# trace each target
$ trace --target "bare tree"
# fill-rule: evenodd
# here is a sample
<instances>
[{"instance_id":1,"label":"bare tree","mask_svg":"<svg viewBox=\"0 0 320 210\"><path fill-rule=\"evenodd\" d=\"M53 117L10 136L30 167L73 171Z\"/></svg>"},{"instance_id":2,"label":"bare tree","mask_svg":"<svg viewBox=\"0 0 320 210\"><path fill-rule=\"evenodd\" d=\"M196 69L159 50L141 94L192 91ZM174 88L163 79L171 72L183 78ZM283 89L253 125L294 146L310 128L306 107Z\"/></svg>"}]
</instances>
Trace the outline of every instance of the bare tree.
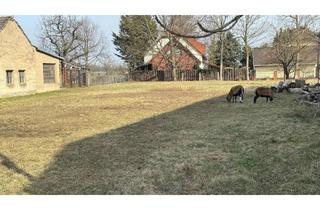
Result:
<instances>
[{"instance_id":1,"label":"bare tree","mask_svg":"<svg viewBox=\"0 0 320 210\"><path fill-rule=\"evenodd\" d=\"M255 43L261 40L265 34L267 30L268 23L264 20L262 16L258 16L254 15L253 16L249 15L245 15L244 17L240 19L238 24L236 25L235 30L236 34L241 38L244 47L246 59L246 75L248 81L249 79L249 58L251 46Z\"/></svg>"},{"instance_id":2,"label":"bare tree","mask_svg":"<svg viewBox=\"0 0 320 210\"><path fill-rule=\"evenodd\" d=\"M55 16L43 16L40 23L41 33L39 37L41 44L44 49L54 53L59 56L63 57L66 62L72 62L79 58L76 52L81 44L81 31L82 23L80 19L75 16L65 16L57 15Z\"/></svg>"},{"instance_id":3,"label":"bare tree","mask_svg":"<svg viewBox=\"0 0 320 210\"><path fill-rule=\"evenodd\" d=\"M287 28L292 28L296 29L295 32L296 33L295 38L295 45L296 45L298 49L303 48L307 45L311 44L311 43L316 41L316 37L314 33L310 33L310 30L315 30L317 26L319 18L318 16L306 15L289 15L285 16L281 16L280 19L280 23L282 27ZM296 62L294 70L294 77L296 77L296 75L300 68L300 50L296 55L296 59L295 57Z\"/></svg>"},{"instance_id":4,"label":"bare tree","mask_svg":"<svg viewBox=\"0 0 320 210\"><path fill-rule=\"evenodd\" d=\"M80 32L81 39L80 40L81 44L76 53L75 57L78 57L78 63L86 68L87 68L92 64L102 63L105 58L106 60L109 55L108 55L106 50L107 48L106 38L103 32L99 30L99 27L94 23L87 18L89 17L85 17L81 20L82 24Z\"/></svg>"},{"instance_id":5,"label":"bare tree","mask_svg":"<svg viewBox=\"0 0 320 210\"><path fill-rule=\"evenodd\" d=\"M155 19L159 25L167 31L174 35L181 37L190 38L205 38L217 33L225 32L233 28L237 23L242 16L243 15L238 15L234 17L230 20L225 23L225 24L215 28L210 28L204 25L206 18L207 20L206 16L198 17L198 19L196 22L196 24L199 29L202 33L200 35L198 32L195 34L185 33L181 33L169 28L166 22L166 21L162 19L166 17L164 16L157 16L156 14Z\"/></svg>"},{"instance_id":6,"label":"bare tree","mask_svg":"<svg viewBox=\"0 0 320 210\"><path fill-rule=\"evenodd\" d=\"M188 15L173 15L171 16L161 16L161 19L166 27L171 31L173 31L181 34L185 34L196 33L197 31L196 23L197 19L197 17L196 16Z\"/></svg>"},{"instance_id":7,"label":"bare tree","mask_svg":"<svg viewBox=\"0 0 320 210\"><path fill-rule=\"evenodd\" d=\"M64 58L66 63L76 63L86 68L88 68L90 64L96 64L107 56L106 49L107 45L105 36L99 29L97 25L92 22L88 17L66 16L57 15L57 16L42 16L40 27L41 27L41 33L39 38L43 48L60 56Z\"/></svg>"},{"instance_id":8,"label":"bare tree","mask_svg":"<svg viewBox=\"0 0 320 210\"><path fill-rule=\"evenodd\" d=\"M275 56L275 58L279 61L283 68L284 72L284 79L288 79L292 70L292 69L296 64L298 62L297 58L297 54L301 52L308 45L306 44L297 45L297 39L300 39L300 34L299 29L280 29L280 30L276 35L274 39L273 45Z\"/></svg>"}]
</instances>

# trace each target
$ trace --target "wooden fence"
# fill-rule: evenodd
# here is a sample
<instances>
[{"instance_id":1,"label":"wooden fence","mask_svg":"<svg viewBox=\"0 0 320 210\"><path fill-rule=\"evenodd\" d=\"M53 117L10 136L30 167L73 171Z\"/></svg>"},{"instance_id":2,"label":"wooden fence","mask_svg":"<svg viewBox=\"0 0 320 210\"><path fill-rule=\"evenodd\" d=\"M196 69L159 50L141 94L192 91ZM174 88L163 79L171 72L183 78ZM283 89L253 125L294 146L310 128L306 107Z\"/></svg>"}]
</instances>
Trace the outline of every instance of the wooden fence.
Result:
<instances>
[{"instance_id":1,"label":"wooden fence","mask_svg":"<svg viewBox=\"0 0 320 210\"><path fill-rule=\"evenodd\" d=\"M170 81L174 80L173 73L172 71L167 70L163 71L155 70L141 70L137 71L134 71L130 73L130 80L137 81ZM178 81L183 81L206 80L218 80L220 72L219 69L207 69L209 70L204 70L200 71L194 70L190 71L190 70L185 71L183 70L177 70L176 72L176 76ZM223 75L223 80L246 80L246 69L244 68L224 68ZM252 79L251 75L250 78Z\"/></svg>"},{"instance_id":2,"label":"wooden fence","mask_svg":"<svg viewBox=\"0 0 320 210\"><path fill-rule=\"evenodd\" d=\"M92 85L98 85L109 84L126 82L130 79L129 78L127 74L107 74L107 72L105 71L91 71L90 74L89 84Z\"/></svg>"},{"instance_id":3,"label":"wooden fence","mask_svg":"<svg viewBox=\"0 0 320 210\"><path fill-rule=\"evenodd\" d=\"M77 87L93 85L98 85L109 84L125 82L129 80L129 78L127 74L109 74L108 75L106 71L94 71L84 70L74 69L76 70L69 69L66 69L62 70L62 86L65 87Z\"/></svg>"}]
</instances>

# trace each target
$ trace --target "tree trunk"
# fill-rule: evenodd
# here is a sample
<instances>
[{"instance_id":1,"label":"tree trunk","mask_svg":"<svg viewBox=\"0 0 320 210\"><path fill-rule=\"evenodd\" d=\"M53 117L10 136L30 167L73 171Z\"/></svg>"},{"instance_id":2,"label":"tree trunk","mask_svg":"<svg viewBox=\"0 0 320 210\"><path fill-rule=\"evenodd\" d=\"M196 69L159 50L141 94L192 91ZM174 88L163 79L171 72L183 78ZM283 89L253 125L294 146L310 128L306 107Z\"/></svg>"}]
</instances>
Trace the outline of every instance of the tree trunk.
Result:
<instances>
[{"instance_id":1,"label":"tree trunk","mask_svg":"<svg viewBox=\"0 0 320 210\"><path fill-rule=\"evenodd\" d=\"M247 80L250 80L249 67L249 51L247 45L246 48L246 68Z\"/></svg>"},{"instance_id":2,"label":"tree trunk","mask_svg":"<svg viewBox=\"0 0 320 210\"><path fill-rule=\"evenodd\" d=\"M296 78L297 72L298 70L299 72L299 60L300 54L299 51L296 55L296 61L294 73L294 78ZM296 29L298 30L300 27L300 19L298 15L295 15L295 21ZM299 50L301 46L300 45L300 36L299 34L297 45L297 46Z\"/></svg>"},{"instance_id":3,"label":"tree trunk","mask_svg":"<svg viewBox=\"0 0 320 210\"><path fill-rule=\"evenodd\" d=\"M223 60L224 46L224 41L222 37L221 42L220 57L220 80L223 80Z\"/></svg>"},{"instance_id":4,"label":"tree trunk","mask_svg":"<svg viewBox=\"0 0 320 210\"><path fill-rule=\"evenodd\" d=\"M285 65L284 67L284 81L288 79L289 79L290 72L289 72L287 67Z\"/></svg>"},{"instance_id":5,"label":"tree trunk","mask_svg":"<svg viewBox=\"0 0 320 210\"><path fill-rule=\"evenodd\" d=\"M176 64L175 59L173 55L171 55L172 61L172 66L173 80L176 81L177 81L176 72Z\"/></svg>"},{"instance_id":6,"label":"tree trunk","mask_svg":"<svg viewBox=\"0 0 320 210\"><path fill-rule=\"evenodd\" d=\"M173 70L173 80L176 81L177 81L176 72L176 67L174 65Z\"/></svg>"},{"instance_id":7,"label":"tree trunk","mask_svg":"<svg viewBox=\"0 0 320 210\"><path fill-rule=\"evenodd\" d=\"M294 74L294 78L296 78L297 75L300 75L298 74L299 68L299 61L300 53L298 52L296 56L296 61ZM298 47L300 47L299 45Z\"/></svg>"}]
</instances>

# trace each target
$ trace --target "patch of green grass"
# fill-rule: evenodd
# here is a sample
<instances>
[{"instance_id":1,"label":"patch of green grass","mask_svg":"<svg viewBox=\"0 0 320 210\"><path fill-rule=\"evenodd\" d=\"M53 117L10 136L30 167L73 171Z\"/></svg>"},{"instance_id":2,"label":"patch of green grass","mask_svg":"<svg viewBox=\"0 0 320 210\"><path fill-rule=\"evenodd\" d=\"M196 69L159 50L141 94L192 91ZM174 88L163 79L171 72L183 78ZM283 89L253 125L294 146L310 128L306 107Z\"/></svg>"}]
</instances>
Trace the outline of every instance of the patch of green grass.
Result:
<instances>
[{"instance_id":1,"label":"patch of green grass","mask_svg":"<svg viewBox=\"0 0 320 210\"><path fill-rule=\"evenodd\" d=\"M253 158L244 158L240 160L239 159L238 163L240 167L243 167L248 170L254 170L252 169L256 168L257 164L256 160Z\"/></svg>"},{"instance_id":2,"label":"patch of green grass","mask_svg":"<svg viewBox=\"0 0 320 210\"><path fill-rule=\"evenodd\" d=\"M294 102L294 94L277 94L273 103L267 103L260 98L254 105L252 87L270 85L273 81L243 81L233 82L211 81L193 82L152 82L130 83L70 89L21 97L0 99L0 166L0 194L7 194L319 194L320 186L319 119L310 118L308 108L301 106ZM227 103L224 96L235 83L245 85L246 91L244 104Z\"/></svg>"}]
</instances>

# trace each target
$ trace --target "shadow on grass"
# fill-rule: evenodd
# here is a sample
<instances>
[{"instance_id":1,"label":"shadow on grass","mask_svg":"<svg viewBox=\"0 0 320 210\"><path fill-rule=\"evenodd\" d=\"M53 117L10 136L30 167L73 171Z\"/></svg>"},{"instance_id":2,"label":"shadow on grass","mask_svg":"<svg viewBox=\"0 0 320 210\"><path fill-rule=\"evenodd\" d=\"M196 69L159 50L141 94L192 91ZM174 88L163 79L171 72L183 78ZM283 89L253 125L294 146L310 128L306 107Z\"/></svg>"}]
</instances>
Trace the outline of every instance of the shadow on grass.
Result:
<instances>
[{"instance_id":1,"label":"shadow on grass","mask_svg":"<svg viewBox=\"0 0 320 210\"><path fill-rule=\"evenodd\" d=\"M291 161L284 158L292 156L291 152L286 153L279 149L281 138L280 131L273 131L273 135L269 134L277 115L272 116L266 123L263 112L276 104L259 103L253 106L250 96L244 104L226 104L224 96L203 101L123 127L90 137L78 140L64 147L53 159L49 166L40 176L32 180L30 185L25 188L25 192L33 194L261 194L296 193L303 186L304 192L319 193L319 183L315 187L307 188L319 179L312 176L294 176L289 173L298 173L306 168L290 168ZM296 186L295 181L300 178L303 183ZM320 160L320 154L315 153L313 158ZM294 157L292 161L298 161ZM298 167L300 163L295 163Z\"/></svg>"},{"instance_id":2,"label":"shadow on grass","mask_svg":"<svg viewBox=\"0 0 320 210\"><path fill-rule=\"evenodd\" d=\"M27 179L31 181L33 180L33 176L28 173L21 168L19 167L12 161L6 156L0 153L0 164L4 166L9 170L14 172L15 173L22 175L27 178Z\"/></svg>"}]
</instances>

